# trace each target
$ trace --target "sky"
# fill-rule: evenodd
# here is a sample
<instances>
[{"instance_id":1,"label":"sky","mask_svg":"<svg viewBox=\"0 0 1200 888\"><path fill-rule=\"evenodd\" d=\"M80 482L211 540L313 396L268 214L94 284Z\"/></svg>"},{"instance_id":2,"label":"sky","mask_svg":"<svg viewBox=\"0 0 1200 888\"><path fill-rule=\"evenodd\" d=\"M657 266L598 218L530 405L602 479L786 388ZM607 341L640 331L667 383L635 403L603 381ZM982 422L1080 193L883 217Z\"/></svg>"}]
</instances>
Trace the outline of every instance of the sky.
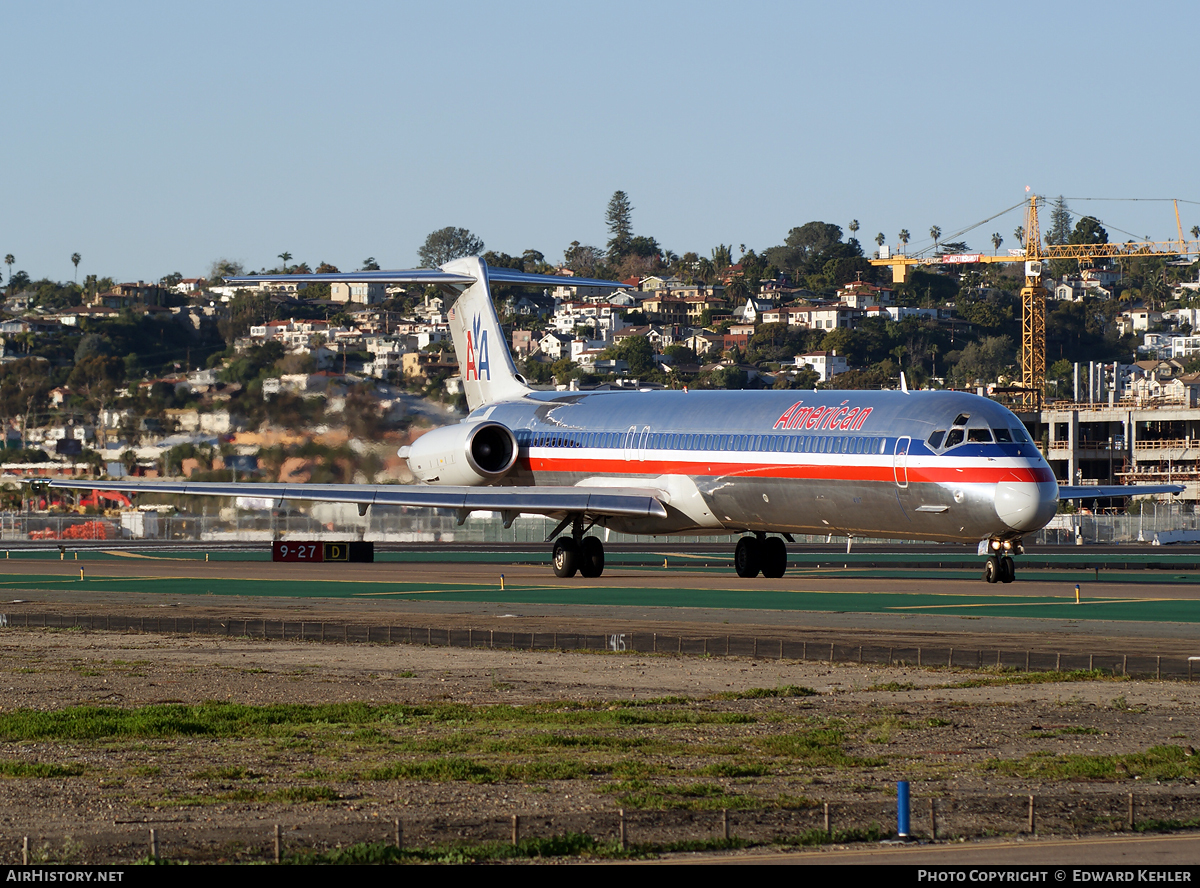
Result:
<instances>
[{"instance_id":1,"label":"sky","mask_svg":"<svg viewBox=\"0 0 1200 888\"><path fill-rule=\"evenodd\" d=\"M0 153L0 250L35 279L73 280L72 252L83 255L77 272L129 280L203 276L218 257L241 261L249 271L276 266L283 251L314 267L322 261L353 271L370 255L385 268L411 268L428 233L448 225L469 228L493 250L516 254L535 248L557 262L572 241L604 247L607 202L617 189L630 195L633 230L680 254L728 243L762 251L807 221L860 222L859 240L873 251L876 231L894 245L901 228L911 231L910 252L927 245L933 224L947 236L1021 203L1028 187L1105 222L1113 239L1175 237L1174 197L1186 231L1200 222L1200 193L1190 151L1200 144L1194 40L1200 9L1195 3L1011 2L1007 4L742 2L353 2L10 2L0 5L5 135ZM962 236L973 249L990 251L994 231L1012 248L1023 214L1018 208Z\"/></svg>"}]
</instances>

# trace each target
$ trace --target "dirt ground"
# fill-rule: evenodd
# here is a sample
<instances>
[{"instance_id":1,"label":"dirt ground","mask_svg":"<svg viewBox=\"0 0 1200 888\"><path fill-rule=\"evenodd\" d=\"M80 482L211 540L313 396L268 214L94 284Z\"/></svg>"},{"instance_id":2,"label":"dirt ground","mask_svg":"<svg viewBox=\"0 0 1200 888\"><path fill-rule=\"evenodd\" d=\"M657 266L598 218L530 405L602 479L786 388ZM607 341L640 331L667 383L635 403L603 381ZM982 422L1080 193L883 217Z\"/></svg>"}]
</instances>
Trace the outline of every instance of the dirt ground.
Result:
<instances>
[{"instance_id":1,"label":"dirt ground","mask_svg":"<svg viewBox=\"0 0 1200 888\"><path fill-rule=\"evenodd\" d=\"M734 834L764 838L818 827L825 802L834 805L836 827L894 824L894 781L910 779L923 833L928 834L929 799L937 799L940 837L1012 834L1027 830L1028 796L1038 797L1039 829L1066 834L1123 828L1132 791L1140 820L1186 821L1200 816L1200 795L1190 756L1200 732L1196 714L1200 683L1096 680L963 686L981 675L963 670L895 668L722 658L477 650L398 645L352 645L70 631L0 629L0 714L88 705L130 708L153 704L223 702L246 704L467 704L476 708L582 703L670 715L675 721L634 720L620 729L562 727L549 731L630 744L595 773L475 780L354 777L355 767L421 759L412 743L422 741L425 759L444 759L467 747L491 761L520 761L525 734L514 725L416 721L395 727L391 740L406 746L358 746L316 733L279 741L182 737L68 742L0 737L0 763L58 764L76 769L66 776L0 776L0 861L19 862L21 836L44 858L117 862L143 856L153 827L163 854L200 860L260 859L269 855L274 825L280 823L287 848L390 839L401 818L407 843L508 837L512 815L521 815L527 831L613 833L617 808L626 807L642 841L713 837L721 807L733 808ZM1067 760L1070 756L1121 759L1113 773L1035 773L1030 762ZM1169 772L1145 770L1136 758L1155 747L1176 747L1187 760ZM799 750L799 737L831 742L836 753ZM622 757L641 767L637 777L619 778ZM754 690L793 688L775 697Z\"/></svg>"}]
</instances>

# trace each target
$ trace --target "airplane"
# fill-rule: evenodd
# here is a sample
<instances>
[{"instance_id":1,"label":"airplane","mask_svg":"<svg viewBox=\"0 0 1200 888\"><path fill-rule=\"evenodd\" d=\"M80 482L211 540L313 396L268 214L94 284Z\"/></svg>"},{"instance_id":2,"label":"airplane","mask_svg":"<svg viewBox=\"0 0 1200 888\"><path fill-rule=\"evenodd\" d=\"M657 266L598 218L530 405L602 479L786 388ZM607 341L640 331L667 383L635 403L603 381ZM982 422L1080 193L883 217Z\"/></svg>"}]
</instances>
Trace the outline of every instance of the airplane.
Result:
<instances>
[{"instance_id":1,"label":"airplane","mask_svg":"<svg viewBox=\"0 0 1200 888\"><path fill-rule=\"evenodd\" d=\"M454 299L447 315L470 413L461 422L429 431L399 451L419 485L329 485L233 482L106 481L105 490L356 503L362 516L374 504L454 509L461 524L472 511L500 512L506 529L520 513L548 515L561 522L551 534L553 571L559 578L602 576L605 546L592 528L647 535L743 533L733 555L738 576L780 578L787 568L787 545L797 533L977 544L987 583L1012 582L1023 539L1049 523L1061 500L1182 492L1182 485L1060 486L1018 417L996 402L965 392L909 391L903 381L900 391L705 391L671 390L545 391L532 389L513 364L491 297L490 284L620 286L616 282L525 273L470 258L456 259L436 269L229 278L226 282L379 282L436 285ZM50 487L92 489L96 482L54 479Z\"/></svg>"}]
</instances>

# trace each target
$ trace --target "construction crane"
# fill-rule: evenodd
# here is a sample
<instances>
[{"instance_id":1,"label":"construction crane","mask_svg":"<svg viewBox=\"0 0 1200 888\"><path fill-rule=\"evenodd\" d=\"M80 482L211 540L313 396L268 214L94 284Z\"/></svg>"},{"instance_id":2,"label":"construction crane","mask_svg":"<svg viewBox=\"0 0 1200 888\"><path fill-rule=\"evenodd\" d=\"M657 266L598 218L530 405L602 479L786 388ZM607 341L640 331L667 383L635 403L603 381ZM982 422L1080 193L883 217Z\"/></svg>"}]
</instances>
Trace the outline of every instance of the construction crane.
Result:
<instances>
[{"instance_id":1,"label":"construction crane","mask_svg":"<svg viewBox=\"0 0 1200 888\"><path fill-rule=\"evenodd\" d=\"M1011 389L1018 395L1022 408L1040 411L1044 394L1046 365L1045 324L1047 290L1042 284L1044 262L1054 259L1072 259L1088 262L1100 259L1131 257L1160 257L1200 254L1200 240L1185 241L1176 200L1175 207L1178 239L1167 241L1128 241L1120 243L1047 245L1042 243L1038 219L1038 207L1046 197L1031 194L1026 205L1023 249L1010 250L1008 255L964 254L947 254L924 256L891 255L884 248L879 258L870 260L872 265L892 267L893 283L905 283L910 266L1025 262L1025 283L1020 292L1022 308L1021 325L1022 332L1020 357L1022 376L1020 384Z\"/></svg>"}]
</instances>

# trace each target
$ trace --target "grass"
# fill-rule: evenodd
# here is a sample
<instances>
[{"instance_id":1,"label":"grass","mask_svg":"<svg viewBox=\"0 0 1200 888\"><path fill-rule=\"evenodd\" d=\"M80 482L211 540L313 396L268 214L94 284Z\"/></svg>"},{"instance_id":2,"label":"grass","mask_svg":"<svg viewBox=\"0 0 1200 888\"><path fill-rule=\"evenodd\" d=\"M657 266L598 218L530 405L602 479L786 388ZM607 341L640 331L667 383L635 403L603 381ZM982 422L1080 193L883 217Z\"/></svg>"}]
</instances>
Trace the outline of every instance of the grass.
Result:
<instances>
[{"instance_id":1,"label":"grass","mask_svg":"<svg viewBox=\"0 0 1200 888\"><path fill-rule=\"evenodd\" d=\"M778 698L806 697L817 696L818 692L810 688L792 685L773 688L755 688L739 692L725 692L714 695L711 699L720 700L740 700Z\"/></svg>"},{"instance_id":2,"label":"grass","mask_svg":"<svg viewBox=\"0 0 1200 888\"><path fill-rule=\"evenodd\" d=\"M569 728L665 725L747 724L757 721L753 715L688 707L655 709L645 703L560 703L523 706L470 706L465 704L391 705L346 704L253 706L229 703L209 703L197 705L152 705L129 709L87 706L48 711L26 709L0 713L0 737L10 740L90 741L141 738L206 737L212 738L289 736L305 730L325 735L357 726L362 729L352 738L365 743L384 739L383 728L406 725L469 725L510 726L523 724L558 725Z\"/></svg>"},{"instance_id":3,"label":"grass","mask_svg":"<svg viewBox=\"0 0 1200 888\"><path fill-rule=\"evenodd\" d=\"M853 769L883 765L885 760L878 758L864 758L851 755L843 750L847 738L843 731L834 729L817 729L787 733L759 738L754 742L764 751L775 756L790 759L794 765L809 767L826 767L838 769Z\"/></svg>"},{"instance_id":4,"label":"grass","mask_svg":"<svg viewBox=\"0 0 1200 888\"><path fill-rule=\"evenodd\" d=\"M16 778L50 778L73 777L82 775L86 769L81 765L66 765L37 762L9 761L0 761L0 776Z\"/></svg>"},{"instance_id":5,"label":"grass","mask_svg":"<svg viewBox=\"0 0 1200 888\"><path fill-rule=\"evenodd\" d=\"M948 689L963 688L975 688L1046 683L1101 681L1129 681L1128 677L1116 675L1102 670L1074 670L1062 672L1005 672L993 675L982 676L941 686Z\"/></svg>"},{"instance_id":6,"label":"grass","mask_svg":"<svg viewBox=\"0 0 1200 888\"><path fill-rule=\"evenodd\" d=\"M1175 781L1200 777L1200 757L1187 755L1183 747L1160 745L1139 753L1101 755L1032 753L1022 759L1014 761L992 760L981 765L984 769L1006 775L1041 781L1099 780L1110 781L1140 779L1144 780Z\"/></svg>"}]
</instances>

